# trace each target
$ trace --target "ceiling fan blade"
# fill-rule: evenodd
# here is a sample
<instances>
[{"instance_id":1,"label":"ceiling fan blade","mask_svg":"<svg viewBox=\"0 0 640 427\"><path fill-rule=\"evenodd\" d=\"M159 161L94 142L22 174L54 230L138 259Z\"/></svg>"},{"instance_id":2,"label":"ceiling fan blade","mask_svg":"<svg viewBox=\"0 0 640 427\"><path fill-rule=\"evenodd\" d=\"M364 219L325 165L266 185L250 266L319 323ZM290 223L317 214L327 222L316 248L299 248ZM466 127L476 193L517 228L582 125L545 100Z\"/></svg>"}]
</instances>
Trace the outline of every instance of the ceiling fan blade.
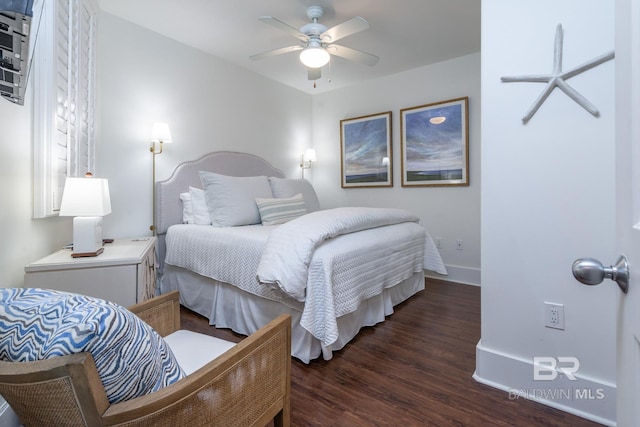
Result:
<instances>
[{"instance_id":1,"label":"ceiling fan blade","mask_svg":"<svg viewBox=\"0 0 640 427\"><path fill-rule=\"evenodd\" d=\"M295 51L302 50L304 47L295 45L294 46L290 46L276 49L267 51L262 53L250 56L250 60L259 60Z\"/></svg>"},{"instance_id":2,"label":"ceiling fan blade","mask_svg":"<svg viewBox=\"0 0 640 427\"><path fill-rule=\"evenodd\" d=\"M297 29L273 17L269 16L263 16L257 19L275 27L295 37L301 41L306 43L309 39L308 36Z\"/></svg>"},{"instance_id":3,"label":"ceiling fan blade","mask_svg":"<svg viewBox=\"0 0 640 427\"><path fill-rule=\"evenodd\" d=\"M350 60L371 66L376 65L380 58L371 54L354 49L339 45L331 44L327 48L330 54L334 55Z\"/></svg>"},{"instance_id":4,"label":"ceiling fan blade","mask_svg":"<svg viewBox=\"0 0 640 427\"><path fill-rule=\"evenodd\" d=\"M364 18L357 16L343 23L330 28L321 34L321 40L326 43L332 43L340 39L365 30L369 29L369 24Z\"/></svg>"},{"instance_id":5,"label":"ceiling fan blade","mask_svg":"<svg viewBox=\"0 0 640 427\"><path fill-rule=\"evenodd\" d=\"M308 68L308 80L317 80L321 78L321 68Z\"/></svg>"}]
</instances>

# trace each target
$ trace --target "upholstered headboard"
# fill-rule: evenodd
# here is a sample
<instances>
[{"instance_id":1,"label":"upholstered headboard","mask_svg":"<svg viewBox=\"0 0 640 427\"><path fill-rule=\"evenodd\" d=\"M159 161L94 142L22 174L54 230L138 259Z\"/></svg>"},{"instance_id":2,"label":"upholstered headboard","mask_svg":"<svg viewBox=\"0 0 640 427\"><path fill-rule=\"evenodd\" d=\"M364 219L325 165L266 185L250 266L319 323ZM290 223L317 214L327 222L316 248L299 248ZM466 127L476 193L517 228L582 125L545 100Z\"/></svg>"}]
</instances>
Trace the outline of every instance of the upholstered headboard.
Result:
<instances>
[{"instance_id":1,"label":"upholstered headboard","mask_svg":"<svg viewBox=\"0 0 640 427\"><path fill-rule=\"evenodd\" d=\"M228 151L220 151L207 154L196 160L184 162L178 165L168 179L156 183L156 225L158 257L162 272L162 266L165 254L165 244L164 239L168 228L172 225L182 223L182 204L179 197L180 193L188 191L189 186L202 188L199 171L208 171L230 176L244 177L249 176L272 176L284 178L284 173L280 170L275 168L265 160L260 157L251 154Z\"/></svg>"}]
</instances>

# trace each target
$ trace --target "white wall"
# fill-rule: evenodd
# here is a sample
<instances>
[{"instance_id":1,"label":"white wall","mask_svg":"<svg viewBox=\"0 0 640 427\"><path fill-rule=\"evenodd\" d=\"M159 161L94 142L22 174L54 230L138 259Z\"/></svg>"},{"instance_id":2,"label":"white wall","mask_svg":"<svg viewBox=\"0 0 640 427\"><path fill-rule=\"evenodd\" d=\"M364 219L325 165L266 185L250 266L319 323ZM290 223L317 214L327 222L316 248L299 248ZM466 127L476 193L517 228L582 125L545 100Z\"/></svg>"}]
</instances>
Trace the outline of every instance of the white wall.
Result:
<instances>
[{"instance_id":1,"label":"white wall","mask_svg":"<svg viewBox=\"0 0 640 427\"><path fill-rule=\"evenodd\" d=\"M442 238L443 246L440 251L449 271L449 280L480 284L480 54L478 53L420 68L350 87L313 96L313 142L318 158L311 171L312 180L323 207L350 206L374 206L406 208L416 213L434 238ZM400 131L400 109L456 98L469 96L470 187L402 188L401 183ZM341 188L340 125L340 120L392 110L393 180L395 185L391 188ZM458 238L464 241L464 251L455 250L455 242Z\"/></svg>"},{"instance_id":2,"label":"white wall","mask_svg":"<svg viewBox=\"0 0 640 427\"><path fill-rule=\"evenodd\" d=\"M501 76L550 73L552 69L556 24L564 26L563 70L569 70L614 48L614 2L572 0L568 1L542 0L519 2L507 0L490 0L482 3L482 337L478 346L476 379L511 392L522 390L534 396L542 390L590 389L595 397L599 388L605 395L603 399L573 399L551 398L546 403L610 424L615 418L615 299L619 289L611 282L595 287L582 286L571 275L571 263L578 258L588 256L610 263L615 261L614 196L614 60L567 80L569 84L600 109L601 116L596 119L556 88L528 124L524 125L520 119L545 87L539 83L500 83ZM533 381L532 359L536 356L571 356L579 359L578 382L559 377L556 381ZM544 328L544 301L565 304L565 331Z\"/></svg>"},{"instance_id":3,"label":"white wall","mask_svg":"<svg viewBox=\"0 0 640 427\"><path fill-rule=\"evenodd\" d=\"M32 123L31 100L32 94L29 89L24 106L16 105L4 99L0 99L0 114L3 134L0 138L0 194L3 200L0 212L0 233L3 243L0 247L0 287L19 287L23 286L24 266L60 248L71 241L71 220L67 218L32 219L33 205L32 188Z\"/></svg>"},{"instance_id":4,"label":"white wall","mask_svg":"<svg viewBox=\"0 0 640 427\"><path fill-rule=\"evenodd\" d=\"M100 18L99 43L100 138L97 166L101 176L109 179L113 213L103 219L105 236L117 237L147 235L152 221L152 181L150 145L149 139L153 121L169 122L174 142L164 145L164 152L156 157L156 180L166 180L177 163L195 159L208 152L222 150L248 152L263 157L290 176L298 174L299 154L311 144L311 99L309 95L240 68L109 14L102 11Z\"/></svg>"}]
</instances>

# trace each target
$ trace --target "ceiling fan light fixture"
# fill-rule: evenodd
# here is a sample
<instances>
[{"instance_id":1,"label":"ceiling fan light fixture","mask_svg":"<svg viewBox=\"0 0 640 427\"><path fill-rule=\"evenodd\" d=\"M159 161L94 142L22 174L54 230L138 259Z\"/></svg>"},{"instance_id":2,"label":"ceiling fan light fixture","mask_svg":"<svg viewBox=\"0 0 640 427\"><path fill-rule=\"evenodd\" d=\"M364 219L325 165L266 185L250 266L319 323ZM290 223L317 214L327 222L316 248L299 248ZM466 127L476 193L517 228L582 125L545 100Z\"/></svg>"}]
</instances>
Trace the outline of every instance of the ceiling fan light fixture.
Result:
<instances>
[{"instance_id":1,"label":"ceiling fan light fixture","mask_svg":"<svg viewBox=\"0 0 640 427\"><path fill-rule=\"evenodd\" d=\"M322 47L308 47L301 52L299 56L300 61L308 68L319 68L325 66L330 60L330 54Z\"/></svg>"}]
</instances>

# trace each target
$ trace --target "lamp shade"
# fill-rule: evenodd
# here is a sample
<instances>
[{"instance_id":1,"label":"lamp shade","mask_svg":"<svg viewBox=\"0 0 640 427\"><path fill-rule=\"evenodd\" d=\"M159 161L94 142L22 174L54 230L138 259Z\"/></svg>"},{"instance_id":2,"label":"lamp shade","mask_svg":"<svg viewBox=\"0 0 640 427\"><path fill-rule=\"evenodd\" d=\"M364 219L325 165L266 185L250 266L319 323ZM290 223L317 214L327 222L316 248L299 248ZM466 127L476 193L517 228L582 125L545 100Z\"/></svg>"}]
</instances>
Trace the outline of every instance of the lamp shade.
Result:
<instances>
[{"instance_id":1,"label":"lamp shade","mask_svg":"<svg viewBox=\"0 0 640 427\"><path fill-rule=\"evenodd\" d=\"M299 56L300 61L308 68L318 68L322 67L327 64L330 60L330 55L325 48L321 47L320 43L312 41L309 42L309 46L302 51Z\"/></svg>"},{"instance_id":2,"label":"lamp shade","mask_svg":"<svg viewBox=\"0 0 640 427\"><path fill-rule=\"evenodd\" d=\"M151 136L151 141L156 143L160 142L165 143L170 143L172 139L170 129L167 123L156 122L153 126Z\"/></svg>"},{"instance_id":3,"label":"lamp shade","mask_svg":"<svg viewBox=\"0 0 640 427\"><path fill-rule=\"evenodd\" d=\"M105 179L86 177L80 178L70 177L66 179L59 215L62 216L104 216L111 213L111 207L108 181Z\"/></svg>"},{"instance_id":4,"label":"lamp shade","mask_svg":"<svg viewBox=\"0 0 640 427\"><path fill-rule=\"evenodd\" d=\"M306 149L304 155L304 161L313 162L317 161L316 160L316 154L315 149L309 148L310 149Z\"/></svg>"}]
</instances>

